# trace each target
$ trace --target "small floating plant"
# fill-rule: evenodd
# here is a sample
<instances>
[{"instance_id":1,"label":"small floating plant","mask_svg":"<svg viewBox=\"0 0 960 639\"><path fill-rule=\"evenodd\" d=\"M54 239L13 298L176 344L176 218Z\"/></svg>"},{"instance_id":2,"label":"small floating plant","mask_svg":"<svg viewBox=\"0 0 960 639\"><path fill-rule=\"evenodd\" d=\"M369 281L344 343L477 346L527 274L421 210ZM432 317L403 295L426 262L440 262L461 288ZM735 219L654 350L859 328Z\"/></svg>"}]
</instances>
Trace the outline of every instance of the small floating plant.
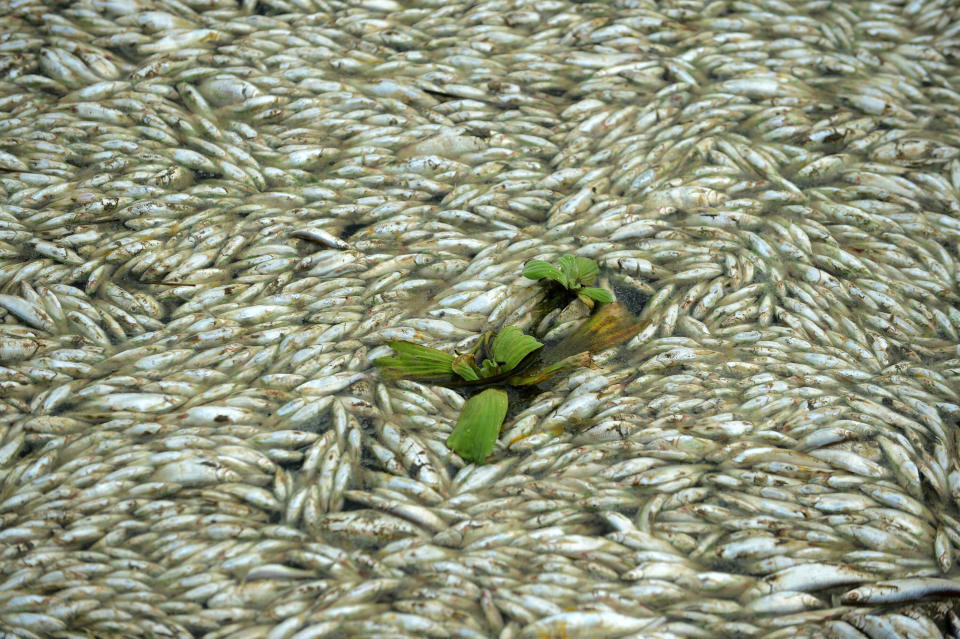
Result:
<instances>
[{"instance_id":1,"label":"small floating plant","mask_svg":"<svg viewBox=\"0 0 960 639\"><path fill-rule=\"evenodd\" d=\"M473 393L464 405L455 427L447 440L447 445L466 460L479 464L492 452L508 410L508 388L538 385L564 372L592 364L591 354L607 349L636 335L642 327L622 303L613 302L613 295L605 289L589 287L596 278L600 268L591 260L564 254L555 265L533 259L524 266L524 275L531 279L546 279L578 297L592 309L597 301L602 305L569 335L555 344L548 346L514 326L508 326L495 333L491 331L484 333L471 350L456 355L410 342L397 340L388 342L396 356L378 358L374 362L387 380L403 378L450 387Z\"/></svg>"},{"instance_id":2,"label":"small floating plant","mask_svg":"<svg viewBox=\"0 0 960 639\"><path fill-rule=\"evenodd\" d=\"M599 267L596 262L590 259L566 254L559 258L556 265L540 260L530 260L524 265L523 274L527 278L555 283L570 293L575 295L589 308L593 308L595 302L604 303L609 303L613 301L613 295L607 289L591 286L599 273Z\"/></svg>"}]
</instances>

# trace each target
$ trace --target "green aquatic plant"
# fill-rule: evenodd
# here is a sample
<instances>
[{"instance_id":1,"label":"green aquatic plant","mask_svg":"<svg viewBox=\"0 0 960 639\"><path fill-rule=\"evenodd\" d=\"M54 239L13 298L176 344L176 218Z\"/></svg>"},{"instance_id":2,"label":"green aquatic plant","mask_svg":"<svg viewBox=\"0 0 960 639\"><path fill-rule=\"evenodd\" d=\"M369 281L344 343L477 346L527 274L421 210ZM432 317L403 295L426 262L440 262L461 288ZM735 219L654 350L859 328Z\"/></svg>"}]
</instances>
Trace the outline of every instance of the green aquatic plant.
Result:
<instances>
[{"instance_id":1,"label":"green aquatic plant","mask_svg":"<svg viewBox=\"0 0 960 639\"><path fill-rule=\"evenodd\" d=\"M480 465L493 450L508 409L508 394L503 388L488 388L469 398L465 403L455 426L447 440L447 446L466 460Z\"/></svg>"},{"instance_id":2,"label":"green aquatic plant","mask_svg":"<svg viewBox=\"0 0 960 639\"><path fill-rule=\"evenodd\" d=\"M453 365L453 371L466 381L479 381L493 378L511 372L531 353L542 347L543 344L531 336L524 334L522 330L516 327L506 327L494 336L489 332L484 334L474 349L456 358Z\"/></svg>"},{"instance_id":3,"label":"green aquatic plant","mask_svg":"<svg viewBox=\"0 0 960 639\"><path fill-rule=\"evenodd\" d=\"M506 327L494 335L490 332L483 334L473 349L455 357L442 351L407 342L393 341L388 343L398 356L376 359L373 364L380 366L387 378L402 377L433 380L439 383L455 383L454 375L464 382L477 385L493 383L510 374L535 351L543 347L542 343L515 327ZM481 463L493 449L508 408L508 394L501 388L488 388L467 399L454 429L446 444L466 460Z\"/></svg>"},{"instance_id":4,"label":"green aquatic plant","mask_svg":"<svg viewBox=\"0 0 960 639\"><path fill-rule=\"evenodd\" d=\"M547 282L554 282L570 293L574 294L585 304L592 309L596 301L605 304L613 302L613 296L608 290L592 286L599 272L599 267L596 262L590 259L567 254L560 257L555 265L542 260L530 260L524 266L522 275L533 280L547 280Z\"/></svg>"},{"instance_id":5,"label":"green aquatic plant","mask_svg":"<svg viewBox=\"0 0 960 639\"><path fill-rule=\"evenodd\" d=\"M454 356L443 351L404 341L396 340L387 343L396 352L396 356L379 358L374 361L387 379L405 378L451 386L480 386L501 381L521 365L530 354L544 345L516 327L506 327L495 335L491 332L484 333L470 351Z\"/></svg>"},{"instance_id":6,"label":"green aquatic plant","mask_svg":"<svg viewBox=\"0 0 960 639\"><path fill-rule=\"evenodd\" d=\"M538 385L564 372L592 364L591 353L599 352L629 339L643 328L620 302L606 305L563 339L548 347L516 327L506 327L495 334L490 332L483 334L471 350L457 355L405 341L391 341L387 343L395 352L396 356L379 358L373 361L387 379L403 378L468 390L480 390L466 401L454 429L448 438L447 445L466 460L479 464L492 452L508 409L508 395L504 387L521 387Z\"/></svg>"}]
</instances>

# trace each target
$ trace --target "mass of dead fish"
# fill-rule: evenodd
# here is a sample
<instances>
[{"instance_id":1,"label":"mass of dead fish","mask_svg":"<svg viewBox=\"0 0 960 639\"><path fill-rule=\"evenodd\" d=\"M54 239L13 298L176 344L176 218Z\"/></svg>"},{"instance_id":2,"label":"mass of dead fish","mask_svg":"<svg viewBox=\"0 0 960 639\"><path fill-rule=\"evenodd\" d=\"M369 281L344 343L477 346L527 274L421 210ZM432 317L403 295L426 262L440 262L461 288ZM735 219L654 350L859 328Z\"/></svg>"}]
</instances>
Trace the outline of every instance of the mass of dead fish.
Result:
<instances>
[{"instance_id":1,"label":"mass of dead fish","mask_svg":"<svg viewBox=\"0 0 960 639\"><path fill-rule=\"evenodd\" d=\"M641 637L650 638L959 638L960 471L956 430L960 408L960 13L949 0L886 2L480 0L476 2L369 0L15 0L0 4L0 637L172 637L216 639ZM540 319L537 284L521 276L524 261L568 254L592 258L602 266L600 281L645 324L638 336L516 405L487 464L466 464L445 445L464 400L448 388L380 379L370 362L389 353L388 339L463 351L484 331L512 325L558 340L584 320L576 303Z\"/></svg>"}]
</instances>

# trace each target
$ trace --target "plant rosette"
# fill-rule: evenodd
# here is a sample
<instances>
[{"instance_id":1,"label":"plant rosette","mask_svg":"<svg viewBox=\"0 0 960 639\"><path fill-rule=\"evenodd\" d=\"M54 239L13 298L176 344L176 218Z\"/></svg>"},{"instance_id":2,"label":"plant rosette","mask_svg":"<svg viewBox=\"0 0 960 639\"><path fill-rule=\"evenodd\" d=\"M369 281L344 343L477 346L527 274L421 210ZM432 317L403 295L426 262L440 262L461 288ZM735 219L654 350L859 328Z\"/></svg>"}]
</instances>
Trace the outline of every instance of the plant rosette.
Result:
<instances>
[{"instance_id":1,"label":"plant rosette","mask_svg":"<svg viewBox=\"0 0 960 639\"><path fill-rule=\"evenodd\" d=\"M374 363L382 369L387 377L403 377L423 375L445 376L452 372L465 382L495 383L511 373L533 352L543 347L542 343L515 327L506 327L493 336L489 332L484 334L473 349L456 357L439 350L406 342L390 342L389 344L397 353L397 357L377 359ZM454 430L448 438L447 445L465 459L480 464L493 449L508 409L508 395L502 388L488 388L466 400Z\"/></svg>"},{"instance_id":2,"label":"plant rosette","mask_svg":"<svg viewBox=\"0 0 960 639\"><path fill-rule=\"evenodd\" d=\"M466 400L457 422L447 441L448 446L466 460L479 464L492 452L508 410L508 395L504 387L520 387L538 385L562 373L592 364L591 353L597 353L629 339L638 333L642 327L620 302L606 305L558 343L548 347L516 327L506 327L496 334L484 333L470 352L453 355L440 350L404 341L391 341L387 343L395 352L396 356L379 358L373 361L386 380L404 378L456 388L483 389Z\"/></svg>"},{"instance_id":3,"label":"plant rosette","mask_svg":"<svg viewBox=\"0 0 960 639\"><path fill-rule=\"evenodd\" d=\"M542 260L530 260L523 266L523 276L533 280L555 282L569 292L575 295L592 310L596 302L606 304L613 301L613 297L609 290L591 286L599 273L599 267L596 262L590 259L567 254L560 257L555 265Z\"/></svg>"}]
</instances>

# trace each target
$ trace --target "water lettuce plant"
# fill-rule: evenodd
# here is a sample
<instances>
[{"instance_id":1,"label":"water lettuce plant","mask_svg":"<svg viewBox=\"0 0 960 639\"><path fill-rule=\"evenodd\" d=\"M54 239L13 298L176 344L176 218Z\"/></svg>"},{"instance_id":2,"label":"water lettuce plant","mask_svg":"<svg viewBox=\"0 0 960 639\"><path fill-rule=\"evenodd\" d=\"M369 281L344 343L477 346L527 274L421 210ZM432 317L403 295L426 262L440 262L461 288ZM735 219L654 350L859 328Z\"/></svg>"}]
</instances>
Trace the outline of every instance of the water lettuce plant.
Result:
<instances>
[{"instance_id":1,"label":"water lettuce plant","mask_svg":"<svg viewBox=\"0 0 960 639\"><path fill-rule=\"evenodd\" d=\"M451 384L456 382L453 376L469 384L482 385L499 381L508 376L535 351L543 347L542 343L515 327L506 327L494 335L490 332L483 334L474 348L455 357L442 351L404 341L393 341L388 343L398 356L377 359L373 362L383 370L385 377L405 377ZM448 446L469 461L481 463L493 449L508 408L508 395L502 388L487 388L468 399L462 410L457 423L447 442Z\"/></svg>"},{"instance_id":2,"label":"water lettuce plant","mask_svg":"<svg viewBox=\"0 0 960 639\"><path fill-rule=\"evenodd\" d=\"M531 353L542 348L543 344L531 336L524 334L519 328L510 326L503 329L491 338L491 333L485 333L473 351L457 356L452 366L452 371L467 381L478 381L491 378L511 372ZM481 356L479 366L477 356L480 351Z\"/></svg>"},{"instance_id":3,"label":"water lettuce plant","mask_svg":"<svg viewBox=\"0 0 960 639\"><path fill-rule=\"evenodd\" d=\"M523 274L527 278L535 280L546 280L557 284L567 291L574 294L590 308L594 307L594 302L609 303L613 301L613 295L605 289L591 286L599 273L599 267L596 262L590 259L567 254L560 257L555 265L542 260L530 260L524 265Z\"/></svg>"},{"instance_id":4,"label":"water lettuce plant","mask_svg":"<svg viewBox=\"0 0 960 639\"><path fill-rule=\"evenodd\" d=\"M505 388L538 385L563 372L592 364L591 353L599 352L633 337L643 328L621 303L611 303L604 306L566 337L553 345L547 346L515 327L506 327L495 334L485 333L470 352L455 355L406 341L391 341L387 343L395 352L396 356L379 358L373 361L387 379L404 378L456 388L479 390L466 401L454 429L446 444L466 460L480 464L492 451L508 410L508 395Z\"/></svg>"},{"instance_id":5,"label":"water lettuce plant","mask_svg":"<svg viewBox=\"0 0 960 639\"><path fill-rule=\"evenodd\" d=\"M495 335L491 332L484 333L472 350L455 356L440 350L400 340L389 341L388 345L396 352L396 356L375 359L374 364L380 367L385 378L390 379L404 378L450 386L480 386L503 381L527 359L529 355L544 345L534 338L525 334L518 327L506 327Z\"/></svg>"}]
</instances>

